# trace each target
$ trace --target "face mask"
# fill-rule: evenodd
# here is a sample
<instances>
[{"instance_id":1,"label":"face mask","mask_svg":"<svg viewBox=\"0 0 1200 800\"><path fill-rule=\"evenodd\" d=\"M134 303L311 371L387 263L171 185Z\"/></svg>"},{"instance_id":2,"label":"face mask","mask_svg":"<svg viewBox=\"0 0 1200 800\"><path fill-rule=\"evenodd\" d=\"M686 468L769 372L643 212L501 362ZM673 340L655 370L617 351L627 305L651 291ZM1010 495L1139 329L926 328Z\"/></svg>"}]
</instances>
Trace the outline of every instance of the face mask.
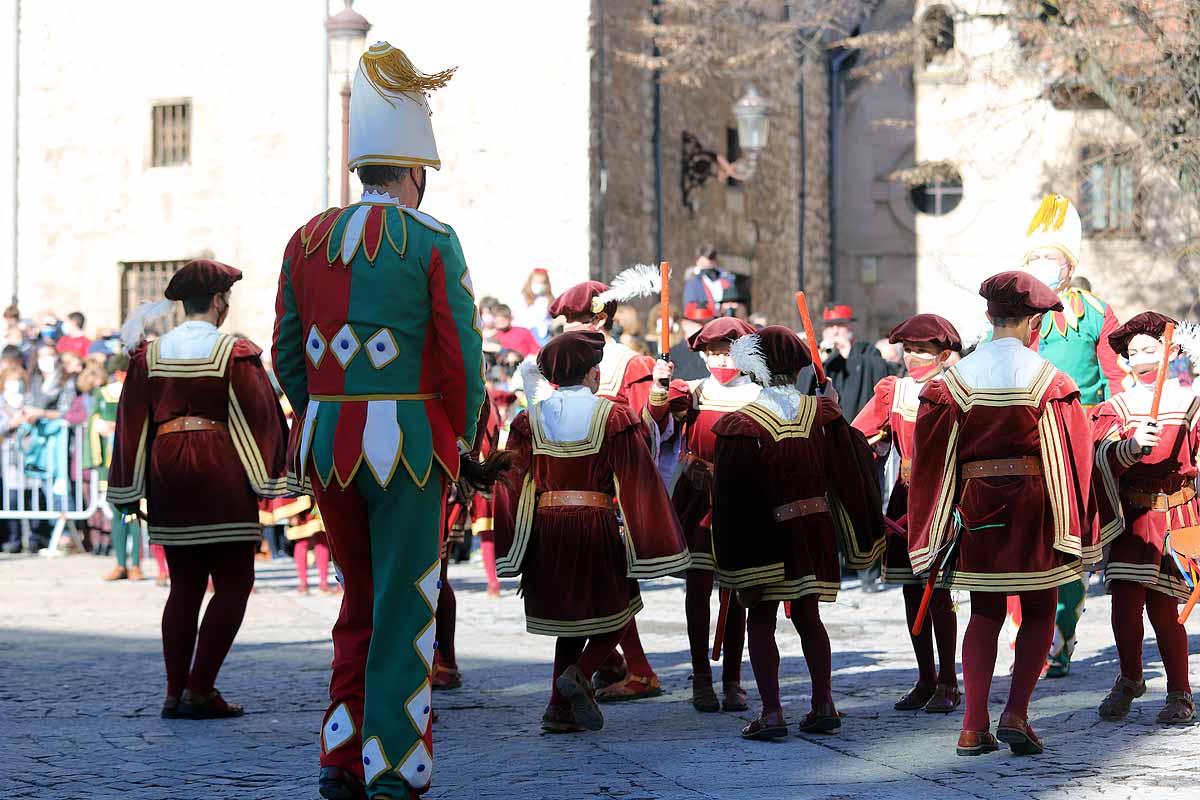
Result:
<instances>
[{"instance_id":1,"label":"face mask","mask_svg":"<svg viewBox=\"0 0 1200 800\"><path fill-rule=\"evenodd\" d=\"M1151 370L1137 376L1138 381L1143 384L1152 385L1156 383L1157 377L1157 370Z\"/></svg>"},{"instance_id":2,"label":"face mask","mask_svg":"<svg viewBox=\"0 0 1200 800\"><path fill-rule=\"evenodd\" d=\"M708 367L709 371L714 379L722 384L726 384L739 376L740 372L736 367Z\"/></svg>"},{"instance_id":3,"label":"face mask","mask_svg":"<svg viewBox=\"0 0 1200 800\"><path fill-rule=\"evenodd\" d=\"M1054 262L1040 261L1029 267L1029 271L1032 275L1040 280L1053 290L1057 292L1061 284L1061 273L1063 268Z\"/></svg>"},{"instance_id":4,"label":"face mask","mask_svg":"<svg viewBox=\"0 0 1200 800\"><path fill-rule=\"evenodd\" d=\"M531 287L531 292L536 296L540 296L545 295L548 289L547 285L543 284L533 284Z\"/></svg>"},{"instance_id":5,"label":"face mask","mask_svg":"<svg viewBox=\"0 0 1200 800\"><path fill-rule=\"evenodd\" d=\"M919 382L924 381L940 368L940 361L937 356L928 354L904 353L904 362L909 375Z\"/></svg>"},{"instance_id":6,"label":"face mask","mask_svg":"<svg viewBox=\"0 0 1200 800\"><path fill-rule=\"evenodd\" d=\"M422 168L420 172L422 179L418 184L415 177L415 171L409 174L414 176L412 179L417 189L418 197L416 207L419 207L423 199L427 183L427 172Z\"/></svg>"},{"instance_id":7,"label":"face mask","mask_svg":"<svg viewBox=\"0 0 1200 800\"><path fill-rule=\"evenodd\" d=\"M5 381L4 388L4 398L6 403L11 406L20 405L23 398L23 392L22 381L13 379Z\"/></svg>"},{"instance_id":8,"label":"face mask","mask_svg":"<svg viewBox=\"0 0 1200 800\"><path fill-rule=\"evenodd\" d=\"M45 375L50 375L55 371L57 366L56 359L51 356L38 357L38 367L40 372Z\"/></svg>"}]
</instances>

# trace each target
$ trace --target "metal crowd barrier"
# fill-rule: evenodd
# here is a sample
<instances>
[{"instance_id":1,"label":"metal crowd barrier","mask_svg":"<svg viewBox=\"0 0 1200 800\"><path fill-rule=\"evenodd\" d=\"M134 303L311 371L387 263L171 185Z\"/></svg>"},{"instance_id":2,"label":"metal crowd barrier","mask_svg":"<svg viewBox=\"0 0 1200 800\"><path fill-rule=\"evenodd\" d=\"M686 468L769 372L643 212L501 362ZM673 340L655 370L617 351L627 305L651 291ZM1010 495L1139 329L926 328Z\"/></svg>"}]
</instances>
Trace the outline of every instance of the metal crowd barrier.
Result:
<instances>
[{"instance_id":1,"label":"metal crowd barrier","mask_svg":"<svg viewBox=\"0 0 1200 800\"><path fill-rule=\"evenodd\" d=\"M58 458L66 453L67 465L59 476L43 476L29 468L29 458L36 435L30 426L22 426L0 442L0 520L16 520L21 522L23 547L28 551L32 537L31 522L47 521L54 523L49 543L42 554L50 556L59 556L62 535L69 535L80 552L86 552L86 546L77 523L88 520L99 510L111 519L112 512L100 495L97 476L90 470L84 470L84 446L87 430L85 425L74 425L66 430L68 438L65 448L59 447Z\"/></svg>"}]
</instances>

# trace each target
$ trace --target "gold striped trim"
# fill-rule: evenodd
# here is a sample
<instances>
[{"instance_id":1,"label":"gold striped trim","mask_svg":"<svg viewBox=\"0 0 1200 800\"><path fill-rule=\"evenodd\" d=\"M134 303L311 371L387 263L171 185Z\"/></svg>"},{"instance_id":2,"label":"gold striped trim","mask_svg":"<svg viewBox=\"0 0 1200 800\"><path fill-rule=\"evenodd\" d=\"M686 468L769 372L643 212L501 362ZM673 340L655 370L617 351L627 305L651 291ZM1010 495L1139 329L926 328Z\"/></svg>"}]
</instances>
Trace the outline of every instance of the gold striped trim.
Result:
<instances>
[{"instance_id":1,"label":"gold striped trim","mask_svg":"<svg viewBox=\"0 0 1200 800\"><path fill-rule=\"evenodd\" d=\"M143 499L145 495L145 481L147 446L149 427L149 415L143 422L142 430L138 441L133 473L133 484L127 487L115 486L110 483L105 498L112 502L123 503L132 502Z\"/></svg>"},{"instance_id":2,"label":"gold striped trim","mask_svg":"<svg viewBox=\"0 0 1200 800\"><path fill-rule=\"evenodd\" d=\"M881 557L886 547L886 537L882 536L875 540L870 550L864 551L858 547L853 522L845 507L838 498L833 497L830 509L835 529L842 542L846 563L850 568L859 570L867 568Z\"/></svg>"},{"instance_id":3,"label":"gold striped trim","mask_svg":"<svg viewBox=\"0 0 1200 800\"><path fill-rule=\"evenodd\" d=\"M1149 588L1180 600L1186 600L1190 594L1190 590L1186 583L1180 576L1166 571L1160 566L1119 562L1106 565L1104 574L1106 587L1111 581L1120 580L1144 585Z\"/></svg>"},{"instance_id":4,"label":"gold striped trim","mask_svg":"<svg viewBox=\"0 0 1200 800\"><path fill-rule=\"evenodd\" d=\"M898 378L894 385L891 411L906 421L915 422L919 408L919 399L922 388L912 377Z\"/></svg>"},{"instance_id":5,"label":"gold striped trim","mask_svg":"<svg viewBox=\"0 0 1200 800\"><path fill-rule=\"evenodd\" d=\"M1029 591L1051 588L1079 580L1083 574L1081 561L1075 561L1047 571L1022 573L984 573L955 571L949 578L949 588L963 590L999 592L1004 591L1012 592Z\"/></svg>"},{"instance_id":6,"label":"gold striped trim","mask_svg":"<svg viewBox=\"0 0 1200 800\"><path fill-rule=\"evenodd\" d=\"M820 602L835 602L840 589L840 582L830 582L818 580L815 575L809 575L802 578L789 581L783 581L764 587L761 600L773 601L795 600L807 596L816 594Z\"/></svg>"},{"instance_id":7,"label":"gold striped trim","mask_svg":"<svg viewBox=\"0 0 1200 800\"><path fill-rule=\"evenodd\" d=\"M618 356L618 360L612 368L610 374L606 375L602 373L596 395L606 399L615 400L622 387L625 372L629 364L636 356L635 352L622 346Z\"/></svg>"},{"instance_id":8,"label":"gold striped trim","mask_svg":"<svg viewBox=\"0 0 1200 800\"><path fill-rule=\"evenodd\" d=\"M481 517L472 521L471 527L473 534L478 534L484 532L491 532L494 528L494 518L489 516L490 517Z\"/></svg>"},{"instance_id":9,"label":"gold striped trim","mask_svg":"<svg viewBox=\"0 0 1200 800\"><path fill-rule=\"evenodd\" d=\"M1045 361L1042 365L1029 385L1021 388L1003 389L977 389L967 384L958 371L957 367L953 367L944 373L944 382L952 397L964 413L975 406L999 407L1014 406L1038 406L1058 371L1050 362Z\"/></svg>"},{"instance_id":10,"label":"gold striped trim","mask_svg":"<svg viewBox=\"0 0 1200 800\"><path fill-rule=\"evenodd\" d=\"M921 573L929 571L934 555L939 552L951 521L957 489L958 472L957 465L957 441L959 434L958 422L954 421L947 443L942 477L940 483L927 543L925 547L910 551L910 561L914 572Z\"/></svg>"},{"instance_id":11,"label":"gold striped trim","mask_svg":"<svg viewBox=\"0 0 1200 800\"><path fill-rule=\"evenodd\" d=\"M598 398L592 414L586 439L566 442L558 442L547 439L542 431L540 410L536 407L528 411L534 454L565 458L585 457L594 455L600 451L603 445L606 428L613 402L604 398Z\"/></svg>"},{"instance_id":12,"label":"gold striped trim","mask_svg":"<svg viewBox=\"0 0 1200 800\"><path fill-rule=\"evenodd\" d=\"M819 398L803 395L795 420L784 420L769 409L754 401L739 409L765 429L775 442L795 438L806 439L810 437L819 404Z\"/></svg>"},{"instance_id":13,"label":"gold striped trim","mask_svg":"<svg viewBox=\"0 0 1200 800\"><path fill-rule=\"evenodd\" d=\"M713 556L707 553L690 552L690 562L688 569L693 570L715 572L717 568L715 560Z\"/></svg>"},{"instance_id":14,"label":"gold striped trim","mask_svg":"<svg viewBox=\"0 0 1200 800\"><path fill-rule=\"evenodd\" d=\"M1100 543L1101 549L1106 546L1124 531L1124 511L1119 492L1119 479L1113 472L1110 457L1114 451L1119 455L1125 440L1119 439L1119 433L1115 430L1097 445L1095 458L1096 468L1100 476L1100 481L1113 512L1113 519L1102 527L1100 533Z\"/></svg>"},{"instance_id":15,"label":"gold striped trim","mask_svg":"<svg viewBox=\"0 0 1200 800\"><path fill-rule=\"evenodd\" d=\"M229 360L236 340L233 336L221 334L214 345L213 350L208 357L196 359L165 359L160 356L161 340L156 340L150 344L147 350L147 368L149 377L180 377L185 378L224 377Z\"/></svg>"},{"instance_id":16,"label":"gold striped trim","mask_svg":"<svg viewBox=\"0 0 1200 800\"><path fill-rule=\"evenodd\" d=\"M1052 513L1054 528L1054 548L1075 556L1082 556L1080 537L1072 535L1070 505L1071 483L1068 478L1068 460L1062 448L1063 440L1057 417L1052 408L1046 407L1040 417L1038 425L1043 467L1043 478Z\"/></svg>"},{"instance_id":17,"label":"gold striped trim","mask_svg":"<svg viewBox=\"0 0 1200 800\"><path fill-rule=\"evenodd\" d=\"M741 589L777 583L785 579L785 566L783 562L777 562L773 564L739 570L721 569L719 564L716 571L721 586L736 589Z\"/></svg>"},{"instance_id":18,"label":"gold striped trim","mask_svg":"<svg viewBox=\"0 0 1200 800\"><path fill-rule=\"evenodd\" d=\"M603 634L623 630L634 616L643 609L643 603L639 594L631 600L627 609L607 617L565 621L526 616L527 632L538 635L577 637Z\"/></svg>"},{"instance_id":19,"label":"gold striped trim","mask_svg":"<svg viewBox=\"0 0 1200 800\"><path fill-rule=\"evenodd\" d=\"M525 476L517 506L514 523L514 539L508 553L496 562L497 576L502 577L516 577L520 575L531 532L533 519L536 509L536 489L532 476L532 464L529 471Z\"/></svg>"},{"instance_id":20,"label":"gold striped trim","mask_svg":"<svg viewBox=\"0 0 1200 800\"><path fill-rule=\"evenodd\" d=\"M628 577L642 579L664 577L686 570L692 561L686 547L681 553L649 559L638 558L634 544L634 537L629 529L630 516L625 513L621 500L621 484L614 473L613 478L618 504L626 529L623 536L627 557Z\"/></svg>"},{"instance_id":21,"label":"gold striped trim","mask_svg":"<svg viewBox=\"0 0 1200 800\"><path fill-rule=\"evenodd\" d=\"M430 167L439 170L442 162L438 159L428 159L412 156L399 156L384 154L363 154L348 162L348 169L353 170L359 166L375 164L404 167Z\"/></svg>"},{"instance_id":22,"label":"gold striped trim","mask_svg":"<svg viewBox=\"0 0 1200 800\"><path fill-rule=\"evenodd\" d=\"M287 493L286 476L270 477L263 458L251 429L238 402L232 383L229 388L229 429L234 446L251 485L257 495L265 498L282 496Z\"/></svg>"}]
</instances>

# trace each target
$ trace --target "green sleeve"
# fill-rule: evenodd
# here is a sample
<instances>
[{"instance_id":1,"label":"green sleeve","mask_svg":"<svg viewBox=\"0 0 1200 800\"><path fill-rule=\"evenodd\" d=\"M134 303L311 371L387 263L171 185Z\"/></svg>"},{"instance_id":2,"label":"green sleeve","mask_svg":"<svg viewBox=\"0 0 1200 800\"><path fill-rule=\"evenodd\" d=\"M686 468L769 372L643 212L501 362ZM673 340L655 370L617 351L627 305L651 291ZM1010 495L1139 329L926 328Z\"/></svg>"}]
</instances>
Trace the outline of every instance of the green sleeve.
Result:
<instances>
[{"instance_id":1,"label":"green sleeve","mask_svg":"<svg viewBox=\"0 0 1200 800\"><path fill-rule=\"evenodd\" d=\"M293 289L291 271L300 262L299 231L286 249L280 274L276 304L276 317L273 336L272 359L275 375L297 416L302 414L307 405L309 395L308 391L304 344L304 332Z\"/></svg>"}]
</instances>

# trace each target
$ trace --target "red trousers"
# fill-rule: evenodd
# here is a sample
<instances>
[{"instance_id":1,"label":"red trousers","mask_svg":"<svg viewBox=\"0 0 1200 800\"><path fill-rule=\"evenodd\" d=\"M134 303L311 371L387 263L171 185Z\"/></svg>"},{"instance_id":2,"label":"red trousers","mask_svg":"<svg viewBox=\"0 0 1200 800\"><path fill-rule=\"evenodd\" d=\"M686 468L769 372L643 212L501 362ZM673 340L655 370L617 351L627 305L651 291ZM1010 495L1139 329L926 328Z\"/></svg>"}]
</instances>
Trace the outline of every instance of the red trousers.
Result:
<instances>
[{"instance_id":1,"label":"red trousers","mask_svg":"<svg viewBox=\"0 0 1200 800\"><path fill-rule=\"evenodd\" d=\"M254 557L257 546L252 542L227 542L201 545L168 546L164 548L171 576L170 592L162 615L162 640L167 679L167 697L179 698L185 689L197 693L207 693L213 689L218 673L242 623L248 599L254 584ZM211 576L214 592L201 624L198 617Z\"/></svg>"},{"instance_id":2,"label":"red trousers","mask_svg":"<svg viewBox=\"0 0 1200 800\"><path fill-rule=\"evenodd\" d=\"M1172 596L1149 589L1143 584L1114 579L1111 584L1112 604L1112 627L1114 632L1122 676L1134 682L1141 681L1143 671L1142 654L1144 633L1143 608L1149 617L1167 677L1168 692L1191 692L1188 670L1188 637L1184 626L1178 622L1178 601Z\"/></svg>"}]
</instances>

